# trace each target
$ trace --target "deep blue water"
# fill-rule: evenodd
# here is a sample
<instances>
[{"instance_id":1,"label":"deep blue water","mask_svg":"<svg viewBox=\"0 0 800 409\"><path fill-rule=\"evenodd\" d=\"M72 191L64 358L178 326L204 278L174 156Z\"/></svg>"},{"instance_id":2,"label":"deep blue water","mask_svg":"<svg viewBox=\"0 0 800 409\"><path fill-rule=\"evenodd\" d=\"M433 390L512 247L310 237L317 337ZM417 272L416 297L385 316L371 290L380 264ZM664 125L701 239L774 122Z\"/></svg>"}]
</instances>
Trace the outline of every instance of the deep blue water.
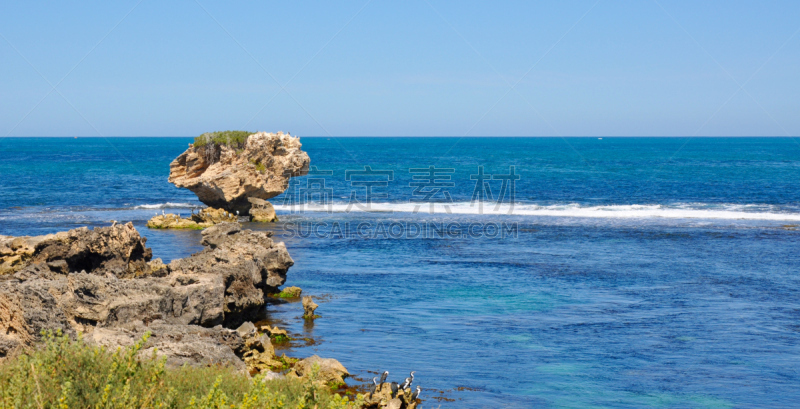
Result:
<instances>
[{"instance_id":1,"label":"deep blue water","mask_svg":"<svg viewBox=\"0 0 800 409\"><path fill-rule=\"evenodd\" d=\"M247 227L273 230L285 243L295 261L286 282L320 298L320 317L312 327L303 325L298 304L271 305L269 313L297 335L310 333L322 340L319 345L292 349L288 355L305 356L315 353L336 358L361 379L373 376L369 371L390 370L390 378L399 381L414 369L427 407L460 408L501 407L725 408L800 407L800 143L784 138L302 138L316 169L329 172L295 179L288 194L273 199L283 223ZM168 184L168 164L192 138L4 138L0 140L0 235L42 234L82 226L105 226L110 220L133 221L158 256L167 261L199 250L199 232L148 231L143 224L160 209L186 213L198 203L192 193ZM485 203L483 212L471 204L480 165L488 175L520 174L514 186L514 206ZM424 195L415 195L411 170L431 167L452 179L432 198L440 201L434 214L412 211ZM454 234L416 236L379 229L423 225L455 227ZM346 213L352 191L361 203L366 197L363 181L375 181L372 213L354 206ZM495 235L480 229L494 223L513 226L515 234ZM502 178L485 180L494 200L500 195ZM361 233L337 233L337 227L367 225ZM365 168L393 174L349 175L345 172ZM479 227L480 237L463 234L471 225ZM299 206L307 197L325 206Z\"/></svg>"}]
</instances>

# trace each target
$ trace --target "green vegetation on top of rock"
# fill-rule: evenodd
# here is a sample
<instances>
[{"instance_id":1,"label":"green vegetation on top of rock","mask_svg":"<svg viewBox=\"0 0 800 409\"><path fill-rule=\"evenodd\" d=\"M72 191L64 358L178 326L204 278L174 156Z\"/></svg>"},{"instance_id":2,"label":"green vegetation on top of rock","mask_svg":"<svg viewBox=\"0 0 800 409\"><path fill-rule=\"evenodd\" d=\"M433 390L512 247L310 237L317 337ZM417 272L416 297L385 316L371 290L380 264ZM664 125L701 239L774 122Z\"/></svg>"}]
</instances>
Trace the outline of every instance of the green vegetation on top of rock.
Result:
<instances>
[{"instance_id":1,"label":"green vegetation on top of rock","mask_svg":"<svg viewBox=\"0 0 800 409\"><path fill-rule=\"evenodd\" d=\"M298 287L294 286L290 286L292 287L287 287L283 289L282 290L278 295L279 298L299 298L302 293L302 289Z\"/></svg>"},{"instance_id":2,"label":"green vegetation on top of rock","mask_svg":"<svg viewBox=\"0 0 800 409\"><path fill-rule=\"evenodd\" d=\"M335 394L319 382L323 376L317 364L308 378L283 378L264 381L262 376L250 377L227 366L185 366L178 368L167 367L163 358L144 356L141 352L148 340L147 335L130 348L119 349L114 352L57 334L44 334L44 345L25 354L11 357L0 363L0 407L67 408L107 407L122 408L256 408L357 408L363 405L363 397L359 396L353 401Z\"/></svg>"},{"instance_id":3,"label":"green vegetation on top of rock","mask_svg":"<svg viewBox=\"0 0 800 409\"><path fill-rule=\"evenodd\" d=\"M201 147L211 143L218 145L226 145L235 147L239 149L243 149L249 135L253 134L253 132L228 130L228 131L207 132L195 138L193 146L197 147Z\"/></svg>"}]
</instances>

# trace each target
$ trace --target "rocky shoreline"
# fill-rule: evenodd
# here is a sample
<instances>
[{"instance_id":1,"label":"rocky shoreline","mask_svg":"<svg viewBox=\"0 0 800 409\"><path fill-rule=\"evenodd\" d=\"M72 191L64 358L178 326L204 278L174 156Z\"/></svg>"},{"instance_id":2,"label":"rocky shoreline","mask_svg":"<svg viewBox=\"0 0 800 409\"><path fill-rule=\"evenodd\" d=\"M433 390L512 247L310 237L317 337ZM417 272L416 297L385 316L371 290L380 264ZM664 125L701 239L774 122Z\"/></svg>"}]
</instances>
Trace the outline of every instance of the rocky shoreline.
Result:
<instances>
[{"instance_id":1,"label":"rocky shoreline","mask_svg":"<svg viewBox=\"0 0 800 409\"><path fill-rule=\"evenodd\" d=\"M238 222L243 212L254 222L272 222L278 219L267 199L285 191L290 177L304 174L308 168L308 155L300 149L299 139L285 134L256 133L234 143L214 144L226 133L204 134L170 165L170 181L195 192L203 203L220 207L204 209L188 218L162 213L149 220L146 227L202 229L202 251L166 264L156 257L131 222L92 229L84 227L42 236L0 236L0 362L34 349L48 331L81 338L89 344L113 349L131 347L145 340L139 355L164 357L169 367L219 365L250 375L263 374L265 379L288 377L314 379L328 387L341 388L350 374L338 360L314 356L303 359L275 355L275 344L289 339L285 330L265 324L267 297L300 299L301 290L295 286L281 290L293 261L283 242L273 242L272 233L243 229ZM364 394L365 408L415 408L418 402L413 391L385 383ZM314 321L317 304L307 295L302 298L303 318Z\"/></svg>"},{"instance_id":2,"label":"rocky shoreline","mask_svg":"<svg viewBox=\"0 0 800 409\"><path fill-rule=\"evenodd\" d=\"M29 346L38 339L42 330L58 330L71 335L82 333L87 340L106 346L130 346L148 330L153 333L149 342L167 357L168 364L178 365L188 362L199 364L221 363L243 368L244 338L233 329L245 322L263 318L266 294L277 292L293 262L283 243L274 243L268 233L243 230L236 223L221 223L203 231L203 251L167 264L152 258L152 252L132 224L128 223L93 229L81 228L46 236L0 238L0 265L14 265L0 277L0 317L0 357L12 355L17 349Z\"/></svg>"}]
</instances>

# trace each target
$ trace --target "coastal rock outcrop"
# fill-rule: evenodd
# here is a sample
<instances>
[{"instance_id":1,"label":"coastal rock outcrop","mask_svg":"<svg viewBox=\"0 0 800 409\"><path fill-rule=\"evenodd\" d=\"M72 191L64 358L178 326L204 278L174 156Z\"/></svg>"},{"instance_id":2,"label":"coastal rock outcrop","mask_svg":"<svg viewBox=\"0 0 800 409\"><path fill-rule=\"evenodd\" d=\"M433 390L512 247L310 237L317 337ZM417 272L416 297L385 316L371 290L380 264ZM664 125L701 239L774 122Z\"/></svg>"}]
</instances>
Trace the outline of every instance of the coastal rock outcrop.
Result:
<instances>
[{"instance_id":1,"label":"coastal rock outcrop","mask_svg":"<svg viewBox=\"0 0 800 409\"><path fill-rule=\"evenodd\" d=\"M273 206L268 201L256 198L250 197L248 199L252 206L249 211L250 221L255 222L277 222L278 220Z\"/></svg>"},{"instance_id":2,"label":"coastal rock outcrop","mask_svg":"<svg viewBox=\"0 0 800 409\"><path fill-rule=\"evenodd\" d=\"M229 137L224 133L203 134L184 152L171 163L169 181L179 187L188 189L195 193L200 201L211 207L221 208L234 213L238 210L241 215L247 215L252 205L248 198L268 199L283 193L288 186L290 177L306 175L310 160L307 153L301 150L300 139L281 132L275 133L261 132L249 135L245 138Z\"/></svg>"},{"instance_id":3,"label":"coastal rock outcrop","mask_svg":"<svg viewBox=\"0 0 800 409\"><path fill-rule=\"evenodd\" d=\"M14 273L30 265L37 265L56 274L66 274L71 271L85 271L103 275L109 274L122 278L144 275L149 270L147 263L152 257L151 249L145 247L146 239L141 237L131 223L126 223L90 230L85 227L43 236L27 237L0 237L0 266L3 266L0 275Z\"/></svg>"},{"instance_id":4,"label":"coastal rock outcrop","mask_svg":"<svg viewBox=\"0 0 800 409\"><path fill-rule=\"evenodd\" d=\"M257 313L265 304L265 294L277 292L277 288L285 282L287 270L294 264L283 243L274 243L271 237L271 232L257 232L241 229L240 225L233 223L221 223L202 231L202 244L208 248L187 258L176 260L169 264L169 270L174 274L181 274L190 276L211 274L222 278L226 284L224 299L225 323L228 326L240 325L247 316Z\"/></svg>"},{"instance_id":5,"label":"coastal rock outcrop","mask_svg":"<svg viewBox=\"0 0 800 409\"><path fill-rule=\"evenodd\" d=\"M314 302L311 296L305 296L302 300L302 304L304 311L303 318L308 319L316 319L315 311L318 307L318 304L314 303Z\"/></svg>"},{"instance_id":6,"label":"coastal rock outcrop","mask_svg":"<svg viewBox=\"0 0 800 409\"><path fill-rule=\"evenodd\" d=\"M220 223L229 222L238 223L238 216L222 209L209 208L201 209L198 213L194 213L188 218L183 218L176 214L168 214L156 215L147 222L146 227L154 229L191 229L200 230Z\"/></svg>"},{"instance_id":7,"label":"coastal rock outcrop","mask_svg":"<svg viewBox=\"0 0 800 409\"><path fill-rule=\"evenodd\" d=\"M142 339L145 333L149 332L150 336L143 349L139 352L139 356L152 356L154 351L157 356L166 358L167 365L173 367L179 367L186 364L193 365L229 365L241 371L246 370L246 365L237 355L243 354L246 348L244 341L236 331L217 326L209 328L195 325L184 325L168 324L162 321L151 322L146 325L140 321L137 321L111 328L103 327L96 328L88 335L87 341L113 350L119 347L127 347Z\"/></svg>"},{"instance_id":8,"label":"coastal rock outcrop","mask_svg":"<svg viewBox=\"0 0 800 409\"><path fill-rule=\"evenodd\" d=\"M288 376L299 377L307 377L311 375L314 367L318 366L317 381L323 384L330 385L338 385L344 383L344 379L349 376L347 369L341 363L335 359L329 358L323 358L316 355L299 361L294 364L293 371L289 372Z\"/></svg>"},{"instance_id":9,"label":"coastal rock outcrop","mask_svg":"<svg viewBox=\"0 0 800 409\"><path fill-rule=\"evenodd\" d=\"M240 355L244 353L244 343L236 332L222 327L251 319L261 313L265 304L264 294L283 284L288 268L294 263L282 243L274 243L268 233L243 230L236 223L222 223L204 230L202 243L207 249L164 266L160 259L151 260L152 253L131 223L93 229L81 228L46 236L21 238L25 245L11 244L16 238L3 237L5 248L16 252L2 257L17 257L13 269L0 277L0 359L36 340L43 330L59 330L67 334L82 332L91 340L103 345L129 346L149 330L153 334L145 348L156 348L173 363L225 363L244 368Z\"/></svg>"}]
</instances>

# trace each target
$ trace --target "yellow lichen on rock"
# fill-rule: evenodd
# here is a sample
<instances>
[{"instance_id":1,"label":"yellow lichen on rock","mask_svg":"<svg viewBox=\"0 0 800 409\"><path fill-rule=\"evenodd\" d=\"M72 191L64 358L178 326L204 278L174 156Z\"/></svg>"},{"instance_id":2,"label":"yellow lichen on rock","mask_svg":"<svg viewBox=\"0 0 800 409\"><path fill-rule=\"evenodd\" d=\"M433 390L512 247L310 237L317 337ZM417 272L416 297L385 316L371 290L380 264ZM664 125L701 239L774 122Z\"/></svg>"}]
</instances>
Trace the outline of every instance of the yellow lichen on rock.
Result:
<instances>
[{"instance_id":1,"label":"yellow lichen on rock","mask_svg":"<svg viewBox=\"0 0 800 409\"><path fill-rule=\"evenodd\" d=\"M257 333L245 339L245 348L246 352L243 355L243 359L250 373L260 373L275 368L280 368L283 364L276 356L274 352L274 348L267 334L257 334Z\"/></svg>"}]
</instances>

